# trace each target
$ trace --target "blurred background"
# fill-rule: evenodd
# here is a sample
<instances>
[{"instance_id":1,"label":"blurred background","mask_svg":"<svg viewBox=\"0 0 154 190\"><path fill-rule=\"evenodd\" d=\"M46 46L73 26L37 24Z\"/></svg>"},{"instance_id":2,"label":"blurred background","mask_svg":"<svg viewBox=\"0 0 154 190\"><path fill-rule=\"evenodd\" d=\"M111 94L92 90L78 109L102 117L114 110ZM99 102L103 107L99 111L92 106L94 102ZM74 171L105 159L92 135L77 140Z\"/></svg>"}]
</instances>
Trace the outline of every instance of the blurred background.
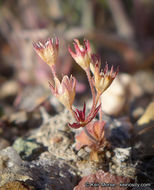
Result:
<instances>
[{"instance_id":1,"label":"blurred background","mask_svg":"<svg viewBox=\"0 0 154 190\"><path fill-rule=\"evenodd\" d=\"M153 74L154 64L154 26L153 22L154 14L154 0L115 0L32 0L0 0L0 94L0 116L6 121L10 115L21 110L31 112L40 105L44 105L48 111L49 114L53 112L50 105L57 105L54 100L47 101L51 94L48 86L48 82L52 77L49 67L43 63L34 50L32 43L41 40L45 40L49 37L58 36L60 39L60 51L57 66L57 70L61 73L70 75L72 73L76 76L78 81L77 88L77 100L79 95L87 96L88 87L87 86L87 81L82 70L72 59L67 50L69 44L71 45L74 38L79 38L82 43L84 38L89 39L94 52L100 54L102 61L102 69L107 61L110 67L112 65L115 67L120 66L120 72L117 81L113 83L113 87L104 96L104 112L111 115L117 116L126 114L130 115L134 122L143 114L145 108L153 99L154 86L153 84L154 78ZM17 118L22 120L22 117L18 116Z\"/></svg>"},{"instance_id":2,"label":"blurred background","mask_svg":"<svg viewBox=\"0 0 154 190\"><path fill-rule=\"evenodd\" d=\"M117 129L118 133L115 139L122 146L123 140L128 143L126 147L137 144L137 147L132 156L134 160L139 157L148 157L144 164L140 161L142 170L147 172L142 177L154 180L154 174L153 170L154 162L154 93L154 0L32 0L0 0L0 150L12 145L17 140L22 155L27 155L24 151L31 152L35 154L32 147L29 143L28 137L33 138L37 143L37 138L42 138L41 142L54 143L59 153L67 148L61 148L61 135L66 136L63 132L69 130L65 125L69 118L71 121L71 116L65 113L64 108L51 93L49 88L48 81L52 81L52 75L49 67L40 58L36 53L33 47L33 42L44 41L57 35L60 41L59 55L56 67L56 69L60 77L66 74L75 76L77 80L76 97L74 104L78 109L82 109L84 100L86 103L86 111L90 109L92 103L89 85L84 72L73 60L68 51L68 44L73 49L73 39L78 38L82 44L84 39L89 40L94 53L98 53L101 57L102 63L101 67L104 68L106 61L111 69L112 64L115 70L119 65L119 71L118 75L109 88L102 96L103 119L107 122L106 128L113 131L113 138L115 129ZM56 128L60 135L60 138L50 131L50 127ZM63 119L57 122L55 115L63 112ZM120 164L123 160L117 156L118 161L118 172ZM61 127L65 123L63 130L57 129L58 125ZM47 139L55 136L55 142ZM138 145L135 141L141 142L141 150ZM4 158L5 165L10 162ZM73 135L68 133L67 139ZM4 173L4 179L9 176ZM141 179L141 183L148 182ZM53 122L55 126L50 126ZM1 168L6 168L1 164ZM34 176L36 171L39 171L34 169ZM58 147L56 142L60 143ZM45 175L43 171L41 175Z\"/></svg>"}]
</instances>

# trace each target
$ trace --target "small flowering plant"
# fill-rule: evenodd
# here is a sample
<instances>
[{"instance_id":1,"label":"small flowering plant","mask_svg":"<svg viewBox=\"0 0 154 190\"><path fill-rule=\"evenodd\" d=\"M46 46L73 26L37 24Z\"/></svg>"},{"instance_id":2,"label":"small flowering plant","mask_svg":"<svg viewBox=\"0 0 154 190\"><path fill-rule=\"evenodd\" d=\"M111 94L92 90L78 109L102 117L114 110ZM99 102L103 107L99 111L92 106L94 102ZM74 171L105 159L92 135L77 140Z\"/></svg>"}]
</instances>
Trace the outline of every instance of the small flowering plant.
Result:
<instances>
[{"instance_id":1,"label":"small flowering plant","mask_svg":"<svg viewBox=\"0 0 154 190\"><path fill-rule=\"evenodd\" d=\"M43 60L46 63L50 66L53 76L54 80L54 84L49 83L50 88L52 93L72 114L76 122L72 124L68 123L70 127L75 129L82 128L81 133L76 136L76 149L78 150L83 147L87 146L91 148L91 152L90 156L93 161L99 161L98 154L100 148L104 147L106 141L104 133L104 129L105 123L102 119L101 96L105 90L109 87L115 78L118 72L118 68L115 72L112 66L109 72L107 63L104 69L105 70L101 70L101 62L99 56L92 54L89 41L84 39L84 46L80 44L79 40L74 39L74 46L75 52L68 46L68 50L75 61L85 72L90 86L93 101L92 106L90 111L86 116L86 105L84 102L83 110L80 110L74 107L73 104L75 98L76 90L75 92L76 86L76 78L72 76L68 77L67 75L63 76L61 83L57 76L56 72L55 67L57 61L59 46L59 41L57 37L54 39L49 39L44 43L39 42L37 43L33 43L34 48L37 53ZM99 121L93 121L98 112L99 110Z\"/></svg>"}]
</instances>

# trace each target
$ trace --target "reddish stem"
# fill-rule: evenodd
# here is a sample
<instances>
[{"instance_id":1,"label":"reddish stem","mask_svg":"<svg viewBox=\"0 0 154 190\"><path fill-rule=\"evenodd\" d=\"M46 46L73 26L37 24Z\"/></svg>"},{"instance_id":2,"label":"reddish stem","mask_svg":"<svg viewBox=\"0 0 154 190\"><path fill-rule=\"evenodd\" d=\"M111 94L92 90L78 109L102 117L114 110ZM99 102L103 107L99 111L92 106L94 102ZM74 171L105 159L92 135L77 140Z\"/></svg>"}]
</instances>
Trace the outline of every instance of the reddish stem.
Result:
<instances>
[{"instance_id":1,"label":"reddish stem","mask_svg":"<svg viewBox=\"0 0 154 190\"><path fill-rule=\"evenodd\" d=\"M56 77L57 79L56 71L54 65L52 65L51 68L52 73L55 79Z\"/></svg>"},{"instance_id":2,"label":"reddish stem","mask_svg":"<svg viewBox=\"0 0 154 190\"><path fill-rule=\"evenodd\" d=\"M102 105L99 110L99 117L100 123L102 120L102 116L103 112L102 109ZM99 102L101 105L101 97L99 97Z\"/></svg>"},{"instance_id":3,"label":"reddish stem","mask_svg":"<svg viewBox=\"0 0 154 190\"><path fill-rule=\"evenodd\" d=\"M92 116L96 108L98 101L100 97L100 96L101 95L97 94L95 101L94 101L90 112L88 116L86 117L88 118Z\"/></svg>"},{"instance_id":4,"label":"reddish stem","mask_svg":"<svg viewBox=\"0 0 154 190\"><path fill-rule=\"evenodd\" d=\"M93 101L93 106L95 103L95 94L94 85L93 85L91 76L89 68L87 70L86 68L86 73L88 80L91 90Z\"/></svg>"}]
</instances>

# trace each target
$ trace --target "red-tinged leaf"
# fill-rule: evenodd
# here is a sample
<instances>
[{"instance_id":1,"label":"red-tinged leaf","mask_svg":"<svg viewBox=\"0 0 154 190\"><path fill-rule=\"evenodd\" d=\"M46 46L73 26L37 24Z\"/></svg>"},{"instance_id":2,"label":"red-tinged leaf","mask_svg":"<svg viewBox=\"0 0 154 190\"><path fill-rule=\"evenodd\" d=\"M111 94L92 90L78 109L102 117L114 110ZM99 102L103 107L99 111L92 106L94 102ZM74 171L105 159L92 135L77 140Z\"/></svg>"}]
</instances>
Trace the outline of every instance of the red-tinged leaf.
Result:
<instances>
[{"instance_id":1,"label":"red-tinged leaf","mask_svg":"<svg viewBox=\"0 0 154 190\"><path fill-rule=\"evenodd\" d=\"M78 115L80 119L80 121L84 121L85 119L83 112L78 110Z\"/></svg>"},{"instance_id":2,"label":"red-tinged leaf","mask_svg":"<svg viewBox=\"0 0 154 190\"><path fill-rule=\"evenodd\" d=\"M84 146L90 146L88 147L92 146L93 142L92 140L91 142L91 140L83 130L82 130L80 134L78 136L77 134L75 138L76 140L76 150L78 150Z\"/></svg>"},{"instance_id":3,"label":"red-tinged leaf","mask_svg":"<svg viewBox=\"0 0 154 190\"><path fill-rule=\"evenodd\" d=\"M104 128L105 122L95 121L97 122L90 122L86 127L87 132L93 137L90 138L83 129L83 132L82 130L80 134L75 137L76 141L76 149L78 150L84 146L87 146L91 148L92 149L98 149L104 145L104 139L105 141L104 134ZM95 141L93 140L94 138L95 140Z\"/></svg>"},{"instance_id":4,"label":"red-tinged leaf","mask_svg":"<svg viewBox=\"0 0 154 190\"><path fill-rule=\"evenodd\" d=\"M87 118L86 121L87 124L93 120L97 114L101 106L101 104L93 111L95 112L91 112Z\"/></svg>"},{"instance_id":5,"label":"red-tinged leaf","mask_svg":"<svg viewBox=\"0 0 154 190\"><path fill-rule=\"evenodd\" d=\"M95 122L93 126L93 131L92 131L96 139L98 139L98 141L99 141L103 140L101 139L104 138L104 130L105 122L103 121L97 121L99 122Z\"/></svg>"},{"instance_id":6,"label":"red-tinged leaf","mask_svg":"<svg viewBox=\"0 0 154 190\"><path fill-rule=\"evenodd\" d=\"M69 124L70 127L75 128L83 127L92 121L92 120L96 115L98 111L100 108L101 104L93 111L91 111L91 112L86 119L85 116L86 105L84 102L84 106L82 111L81 111L76 108L75 107L75 112L73 109L74 115L75 113L77 123Z\"/></svg>"},{"instance_id":7,"label":"red-tinged leaf","mask_svg":"<svg viewBox=\"0 0 154 190\"><path fill-rule=\"evenodd\" d=\"M81 127L81 124L77 123L70 124L69 122L69 125L68 123L69 127L76 129L77 129Z\"/></svg>"},{"instance_id":8,"label":"red-tinged leaf","mask_svg":"<svg viewBox=\"0 0 154 190\"><path fill-rule=\"evenodd\" d=\"M84 101L84 106L82 111L78 110L79 109L75 108L76 111L74 111L75 115L76 115L79 122L84 122L85 120L85 113L86 105Z\"/></svg>"}]
</instances>

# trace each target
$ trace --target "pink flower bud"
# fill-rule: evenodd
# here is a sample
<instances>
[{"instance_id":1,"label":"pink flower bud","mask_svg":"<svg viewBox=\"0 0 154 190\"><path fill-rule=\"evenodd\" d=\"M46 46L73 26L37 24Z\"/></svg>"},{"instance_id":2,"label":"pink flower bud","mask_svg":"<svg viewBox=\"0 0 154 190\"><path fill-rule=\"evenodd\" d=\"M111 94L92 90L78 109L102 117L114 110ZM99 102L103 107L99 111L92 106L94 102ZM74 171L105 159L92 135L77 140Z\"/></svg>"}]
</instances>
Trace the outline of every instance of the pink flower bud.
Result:
<instances>
[{"instance_id":1,"label":"pink flower bud","mask_svg":"<svg viewBox=\"0 0 154 190\"><path fill-rule=\"evenodd\" d=\"M91 60L91 51L89 41L87 40L84 41L84 46L86 47L84 47L80 44L79 40L75 39L74 40L75 54L70 48L70 46L68 49L71 55L76 62L77 63L82 67L82 69L86 70L88 67L89 69L89 67Z\"/></svg>"}]
</instances>

